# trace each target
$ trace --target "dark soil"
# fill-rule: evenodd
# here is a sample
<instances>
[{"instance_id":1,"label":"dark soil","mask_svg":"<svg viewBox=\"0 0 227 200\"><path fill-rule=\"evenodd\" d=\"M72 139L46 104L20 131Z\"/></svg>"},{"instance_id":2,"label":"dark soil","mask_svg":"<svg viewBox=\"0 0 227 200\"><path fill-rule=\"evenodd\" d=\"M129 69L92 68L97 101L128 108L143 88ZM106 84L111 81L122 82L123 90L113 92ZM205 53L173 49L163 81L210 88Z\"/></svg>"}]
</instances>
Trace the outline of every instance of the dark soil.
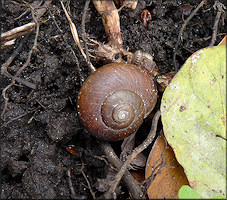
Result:
<instances>
[{"instance_id":1,"label":"dark soil","mask_svg":"<svg viewBox=\"0 0 227 200\"><path fill-rule=\"evenodd\" d=\"M21 76L28 81L36 84L37 88L35 90L17 83L6 92L9 100L6 112L1 120L1 198L36 198L41 199L68 198L92 198L91 194L88 188L87 183L81 171L82 167L93 190L98 195L102 194L95 186L98 180L106 177L109 166L104 161L104 155L95 139L86 132L79 122L76 109L77 94L81 86L81 74L84 79L88 76L88 67L72 37L68 23L59 1L53 1L48 11L43 15L38 40L38 48L32 55L31 62ZM179 31L183 23L182 14L185 20L190 12L183 12L182 6L189 4L194 8L201 2L196 0L190 1L168 0L164 1L156 0L146 0L145 7L151 12L152 20L148 22L148 26L145 30L140 18L141 9L132 16L130 9L124 9L120 12L121 30L125 49L128 48L132 52L139 50L152 54L158 66L161 73L166 73L174 70L172 58ZM190 21L183 33L183 38L177 51L176 63L180 67L192 53L200 49L208 46L211 40L213 25L217 11L213 7L214 1L208 1ZM3 1L0 17L1 33L33 21L30 11L19 19L15 19L29 8L20 1ZM102 42L107 42L101 18L91 2L86 20L86 31L92 39ZM8 69L11 74L15 74L26 61L35 37L35 30L24 43L23 48ZM70 2L70 14L77 28L80 39L81 37L81 20L85 1L65 1L65 5ZM22 39L17 39L16 44L1 51L1 66L11 55ZM222 33L226 31L226 19L223 14L218 27L218 35L215 45L219 43L223 37ZM151 119L146 119L139 132L143 132L142 136L138 138L138 144L144 140L149 130ZM70 192L67 171L70 167L72 171L72 182L76 194L72 196ZM1 75L1 91L12 81ZM121 183L121 198L129 197L127 188ZM65 149L70 145L74 145L78 152L75 156ZM112 142L116 152L120 153L120 142ZM4 100L1 96L1 112L4 106ZM96 61L92 60L95 67L99 67ZM78 59L81 70L76 65ZM73 56L72 49L77 56ZM28 4L34 2L29 0ZM149 150L145 154L149 154Z\"/></svg>"}]
</instances>

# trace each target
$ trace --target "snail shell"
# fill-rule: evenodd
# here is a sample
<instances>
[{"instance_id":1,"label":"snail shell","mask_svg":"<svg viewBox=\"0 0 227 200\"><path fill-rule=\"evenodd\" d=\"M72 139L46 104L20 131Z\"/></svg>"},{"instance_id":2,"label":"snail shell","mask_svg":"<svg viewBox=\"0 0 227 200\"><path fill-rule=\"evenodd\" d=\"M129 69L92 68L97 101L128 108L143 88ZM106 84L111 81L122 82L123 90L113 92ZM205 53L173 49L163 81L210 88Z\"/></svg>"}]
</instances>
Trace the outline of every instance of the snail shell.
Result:
<instances>
[{"instance_id":1,"label":"snail shell","mask_svg":"<svg viewBox=\"0 0 227 200\"><path fill-rule=\"evenodd\" d=\"M78 112L81 122L92 135L104 140L114 141L121 140L138 130L143 121L152 110L156 104L157 94L156 86L151 78L147 74L146 72L136 65L123 63L111 63L113 64L108 64L100 68L88 77L80 90L78 97Z\"/></svg>"}]
</instances>

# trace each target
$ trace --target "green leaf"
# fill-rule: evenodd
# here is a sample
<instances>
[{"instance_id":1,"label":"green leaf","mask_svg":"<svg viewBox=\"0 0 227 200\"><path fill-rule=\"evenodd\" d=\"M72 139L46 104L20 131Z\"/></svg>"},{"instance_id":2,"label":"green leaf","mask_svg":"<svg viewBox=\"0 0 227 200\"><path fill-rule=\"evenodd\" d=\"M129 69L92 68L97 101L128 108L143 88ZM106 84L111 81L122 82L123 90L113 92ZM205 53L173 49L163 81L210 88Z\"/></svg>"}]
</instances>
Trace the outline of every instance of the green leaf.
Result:
<instances>
[{"instance_id":1,"label":"green leaf","mask_svg":"<svg viewBox=\"0 0 227 200\"><path fill-rule=\"evenodd\" d=\"M210 199L227 199L225 196L215 196Z\"/></svg>"},{"instance_id":2,"label":"green leaf","mask_svg":"<svg viewBox=\"0 0 227 200\"><path fill-rule=\"evenodd\" d=\"M193 54L187 61L171 82L164 92L161 104L161 108L163 127L166 138L174 150L177 160L183 167L190 183L190 186L200 194L202 198L210 198L214 196L226 196L226 107L226 45L202 49Z\"/></svg>"},{"instance_id":3,"label":"green leaf","mask_svg":"<svg viewBox=\"0 0 227 200\"><path fill-rule=\"evenodd\" d=\"M181 187L178 193L179 199L201 199L201 196L194 190L189 186L187 185L185 185Z\"/></svg>"}]
</instances>

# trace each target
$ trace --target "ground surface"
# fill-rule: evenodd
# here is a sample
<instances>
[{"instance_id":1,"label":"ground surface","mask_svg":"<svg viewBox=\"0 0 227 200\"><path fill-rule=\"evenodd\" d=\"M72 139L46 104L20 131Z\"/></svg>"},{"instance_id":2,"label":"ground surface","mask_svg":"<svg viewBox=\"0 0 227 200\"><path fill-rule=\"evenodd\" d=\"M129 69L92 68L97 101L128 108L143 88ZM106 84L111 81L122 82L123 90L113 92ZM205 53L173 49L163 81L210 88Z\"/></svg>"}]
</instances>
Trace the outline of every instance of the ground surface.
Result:
<instances>
[{"instance_id":1,"label":"ground surface","mask_svg":"<svg viewBox=\"0 0 227 200\"><path fill-rule=\"evenodd\" d=\"M67 170L72 168L72 182L77 198L91 198L90 192L82 172L84 172L94 191L98 191L94 186L98 179L105 178L108 167L102 158L103 154L94 138L87 133L80 124L77 116L76 107L77 96L81 81L76 63L76 57L81 68L80 72L85 79L89 75L87 65L72 38L68 23L59 1L53 1L48 11L42 17L43 22L40 27L37 50L33 53L30 64L22 74L21 77L37 85L37 89L33 90L23 85L16 84L6 92L9 100L6 112L1 120L1 134L0 138L1 144L1 198L71 198ZM182 6L188 3L195 8L200 1L179 1L175 0L161 1L157 0L151 1L146 0L146 8L151 12L152 20L148 22L148 26L145 30L140 18L141 9L132 18L129 9L124 9L120 12L121 28L124 47L132 51L141 50L152 54L160 72L165 73L173 71L173 50L176 43L179 31L183 23L182 16ZM208 46L211 40L213 24L217 12L213 8L214 1L210 1L202 7L189 23L183 33L183 37L178 49L176 59L177 65L181 66L190 55L197 50ZM11 29L33 21L30 11L19 19L15 19L29 8L19 1L3 1L2 10L0 14L0 19L1 32L5 32ZM101 19L91 2L86 21L86 31L92 38L101 42L107 42ZM7 70L14 75L27 59L28 53L32 47L35 36L35 30L25 42L22 50ZM85 1L65 1L74 22L78 30L79 36L81 36L81 20ZM1 51L1 65L10 57L21 40L19 38L14 45ZM224 33L226 21L221 18L218 28L218 34ZM10 83L10 79L1 76L1 91ZM78 151L77 155L71 154L65 150L70 145L74 145ZM145 136L150 126L150 118L143 125L143 132ZM122 198L128 197L127 188L122 184ZM119 154L120 142L112 144ZM218 35L215 45L219 43L224 35ZM4 100L1 96L1 109L3 109ZM187 19L187 12L184 13L183 19ZM92 60L93 64L98 67L97 63ZM26 1L30 4L34 1ZM139 144L145 137L140 139ZM74 57L72 50L76 53Z\"/></svg>"}]
</instances>

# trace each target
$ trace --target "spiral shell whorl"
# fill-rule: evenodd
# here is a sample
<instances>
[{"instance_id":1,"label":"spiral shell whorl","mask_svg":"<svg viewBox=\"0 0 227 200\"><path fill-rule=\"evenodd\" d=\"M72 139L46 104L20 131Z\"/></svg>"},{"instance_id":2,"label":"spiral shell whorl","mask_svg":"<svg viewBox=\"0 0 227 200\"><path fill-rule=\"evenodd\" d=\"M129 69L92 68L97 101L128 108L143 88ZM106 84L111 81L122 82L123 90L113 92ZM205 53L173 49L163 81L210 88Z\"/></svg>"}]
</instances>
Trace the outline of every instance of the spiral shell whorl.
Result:
<instances>
[{"instance_id":1,"label":"spiral shell whorl","mask_svg":"<svg viewBox=\"0 0 227 200\"><path fill-rule=\"evenodd\" d=\"M129 126L133 123L137 123L135 124L141 123L142 120L143 122L144 112L144 107L142 99L135 92L128 90L119 90L109 95L104 101L101 109L102 117L103 122L110 128L120 130L118 129L123 129ZM139 123L134 121L137 120L140 119Z\"/></svg>"}]
</instances>

